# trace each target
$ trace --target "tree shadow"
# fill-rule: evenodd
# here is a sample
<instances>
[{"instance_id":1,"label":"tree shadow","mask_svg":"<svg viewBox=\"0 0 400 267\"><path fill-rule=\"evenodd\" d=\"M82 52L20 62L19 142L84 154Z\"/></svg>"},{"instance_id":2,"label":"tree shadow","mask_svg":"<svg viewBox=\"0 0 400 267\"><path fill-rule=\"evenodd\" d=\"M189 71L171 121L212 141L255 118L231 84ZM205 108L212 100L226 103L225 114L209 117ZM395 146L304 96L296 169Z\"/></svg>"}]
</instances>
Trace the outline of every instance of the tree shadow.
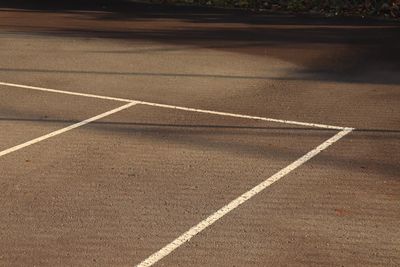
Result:
<instances>
[{"instance_id":1,"label":"tree shadow","mask_svg":"<svg viewBox=\"0 0 400 267\"><path fill-rule=\"evenodd\" d=\"M0 2L3 12L9 12L6 28L10 31L32 34L71 37L86 37L117 39L132 41L151 41L178 46L165 52L202 48L208 48L225 51L272 57L289 62L301 67L288 74L288 79L311 80L324 80L338 82L347 82L400 85L400 55L398 48L400 41L400 22L371 19L349 18L326 18L285 14L259 13L242 10L233 10L198 7L161 5L119 0L109 1L104 0L34 1L13 0ZM30 13L26 15L34 23L21 25L20 20L21 12ZM96 51L100 53L137 53L137 51ZM55 14L70 14L60 20Z\"/></svg>"},{"instance_id":2,"label":"tree shadow","mask_svg":"<svg viewBox=\"0 0 400 267\"><path fill-rule=\"evenodd\" d=\"M93 121L87 129L91 131L101 131L116 135L126 135L130 138L139 139L144 141L167 142L172 146L177 145L183 145L202 150L212 150L242 156L249 158L286 160L298 157L305 153L304 149L301 145L297 147L275 145L267 146L256 142L255 140L273 140L280 139L287 140L294 138L326 139L337 133L330 129L294 127L240 126L234 125L200 124L147 123L122 121L118 122L110 121ZM364 173L366 165L370 173L387 176L396 181L400 168L396 161L382 160L378 161L357 152L356 154L349 155L345 153L320 154L314 164L335 169L344 169L352 173ZM392 143L397 141L400 135L399 130L373 129L365 128L355 130L348 138L354 143L362 144L378 138L381 142ZM43 124L62 123L77 123L77 120L21 118L12 118L0 117L0 122L31 122ZM250 142L243 142L239 140L253 140ZM217 137L224 136L224 141Z\"/></svg>"}]
</instances>

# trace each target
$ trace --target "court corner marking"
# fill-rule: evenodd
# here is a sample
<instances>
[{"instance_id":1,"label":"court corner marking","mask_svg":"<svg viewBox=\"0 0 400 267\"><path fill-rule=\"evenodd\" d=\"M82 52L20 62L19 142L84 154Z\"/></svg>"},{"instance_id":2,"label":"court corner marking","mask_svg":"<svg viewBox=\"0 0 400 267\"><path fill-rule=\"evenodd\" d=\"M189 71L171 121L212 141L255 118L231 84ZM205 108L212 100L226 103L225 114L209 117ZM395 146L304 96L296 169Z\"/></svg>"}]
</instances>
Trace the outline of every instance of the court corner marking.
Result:
<instances>
[{"instance_id":1,"label":"court corner marking","mask_svg":"<svg viewBox=\"0 0 400 267\"><path fill-rule=\"evenodd\" d=\"M4 150L0 152L0 157L1 157L29 146L37 143L66 132L77 128L92 122L110 115L131 107L137 104L137 102L130 102L120 107L119 107L103 113L82 121L49 133L12 147Z\"/></svg>"},{"instance_id":2,"label":"court corner marking","mask_svg":"<svg viewBox=\"0 0 400 267\"><path fill-rule=\"evenodd\" d=\"M112 97L90 94L59 90L41 87L31 86L4 82L0 82L0 85L63 94L94 98L124 102L128 102L128 104L98 115L80 122L58 130L5 150L0 151L0 157L28 146L79 127L89 123L135 105L140 104L158 107L218 115L282 123L327 129L339 130L339 132L293 162L251 189L224 206L165 246L151 255L136 266L141 267L151 266L156 263L208 227L224 216L268 187L305 163L336 142L351 132L356 128L335 126L315 123L311 123L276 119L223 112L199 109L154 103L136 100Z\"/></svg>"}]
</instances>

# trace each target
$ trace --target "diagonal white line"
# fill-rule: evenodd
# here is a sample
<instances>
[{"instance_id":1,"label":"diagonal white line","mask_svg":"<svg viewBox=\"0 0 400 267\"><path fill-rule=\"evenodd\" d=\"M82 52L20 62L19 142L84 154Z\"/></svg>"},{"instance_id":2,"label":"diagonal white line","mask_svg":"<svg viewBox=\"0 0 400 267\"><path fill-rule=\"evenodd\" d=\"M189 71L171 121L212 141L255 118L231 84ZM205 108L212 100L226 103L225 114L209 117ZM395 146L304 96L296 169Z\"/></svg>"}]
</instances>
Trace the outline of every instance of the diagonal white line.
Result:
<instances>
[{"instance_id":1,"label":"diagonal white line","mask_svg":"<svg viewBox=\"0 0 400 267\"><path fill-rule=\"evenodd\" d=\"M69 126L52 132L34 139L2 151L0 151L0 157L16 151L26 147L42 141L47 139L74 129L80 127L89 123L110 115L130 107L137 104L136 102L131 102L127 104L117 108L98 115L77 123L73 124Z\"/></svg>"},{"instance_id":2,"label":"diagonal white line","mask_svg":"<svg viewBox=\"0 0 400 267\"><path fill-rule=\"evenodd\" d=\"M187 111L203 113L217 115L234 117L258 120L281 123L311 127L321 128L325 129L342 130L346 129L346 127L335 126L323 124L302 122L297 121L276 119L263 117L246 115L215 111L200 109L178 106L155 103L143 101L120 98L104 96L92 94L79 93L77 92L59 90L33 86L23 85L11 83L0 82L0 85L12 87L24 88L26 89L42 91L56 93L79 96L95 98L118 101L127 102L135 102L139 104L147 105L152 106L163 108L175 109Z\"/></svg>"},{"instance_id":3,"label":"diagonal white line","mask_svg":"<svg viewBox=\"0 0 400 267\"><path fill-rule=\"evenodd\" d=\"M323 124L275 119L263 117L253 116L223 112L199 109L148 102L128 99L66 91L39 87L9 83L0 82L0 85L56 93L72 95L95 98L126 102L130 102L121 107L99 115L81 122L32 140L9 149L0 152L0 157L7 154L38 142L81 126L129 107L138 104L153 106L163 108L176 109L180 110L226 116L267 121L328 129L333 129L340 130L340 132L278 172L253 188L232 201L187 231L167 245L151 255L146 259L137 265L139 267L150 266L156 263L163 258L188 241L196 235L239 206L277 181L305 163L336 142L355 129L351 128Z\"/></svg>"},{"instance_id":4,"label":"diagonal white line","mask_svg":"<svg viewBox=\"0 0 400 267\"><path fill-rule=\"evenodd\" d=\"M268 187L292 171L299 167L342 138L353 130L352 128L346 128L335 135L301 157L286 167L282 169L267 179L235 199L196 225L191 228L180 236L138 264L137 267L146 267L151 266L159 261L168 255L182 245L224 216Z\"/></svg>"}]
</instances>

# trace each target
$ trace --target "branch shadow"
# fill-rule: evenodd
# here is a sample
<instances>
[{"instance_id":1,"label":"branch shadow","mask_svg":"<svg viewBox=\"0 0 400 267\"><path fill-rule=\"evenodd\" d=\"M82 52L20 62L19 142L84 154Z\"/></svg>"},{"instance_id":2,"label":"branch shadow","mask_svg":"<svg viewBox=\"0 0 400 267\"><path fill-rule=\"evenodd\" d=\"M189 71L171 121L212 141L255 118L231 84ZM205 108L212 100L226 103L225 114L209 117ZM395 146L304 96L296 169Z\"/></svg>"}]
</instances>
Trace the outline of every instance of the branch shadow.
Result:
<instances>
[{"instance_id":1,"label":"branch shadow","mask_svg":"<svg viewBox=\"0 0 400 267\"><path fill-rule=\"evenodd\" d=\"M157 142L167 142L173 145L182 145L192 147L196 149L217 151L248 158L290 160L299 157L305 153L304 149L287 146L273 145L269 146L261 145L256 142L243 142L231 140L252 140L256 138L277 138L281 139L290 138L319 138L326 139L333 135L337 132L328 129L293 127L264 127L225 125L191 124L179 124L157 123L97 121L96 121L91 123L87 129L91 131L104 131L114 135L126 135L146 141ZM395 160L389 162L384 160L377 161L369 157L365 158L357 152L357 156L338 153L322 153L314 163L336 169L343 169L352 173L365 173L367 167L368 172L389 177L396 180L397 175L400 171L400 167ZM400 136L400 131L396 130L376 129L356 129L350 136L352 143L369 141L378 139L387 142L396 142ZM76 123L80 121L70 120L22 118L0 118L0 121L52 123ZM219 136L223 136L224 140L213 140Z\"/></svg>"}]
</instances>

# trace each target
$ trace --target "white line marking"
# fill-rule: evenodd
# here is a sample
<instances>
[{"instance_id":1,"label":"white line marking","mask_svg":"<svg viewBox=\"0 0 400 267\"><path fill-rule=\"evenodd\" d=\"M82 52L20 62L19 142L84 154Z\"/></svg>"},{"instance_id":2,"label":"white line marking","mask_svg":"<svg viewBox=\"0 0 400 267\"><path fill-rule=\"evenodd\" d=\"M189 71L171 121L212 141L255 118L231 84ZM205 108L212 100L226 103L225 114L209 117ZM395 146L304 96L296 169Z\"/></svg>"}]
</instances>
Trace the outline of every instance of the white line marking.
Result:
<instances>
[{"instance_id":1,"label":"white line marking","mask_svg":"<svg viewBox=\"0 0 400 267\"><path fill-rule=\"evenodd\" d=\"M133 100L105 96L90 94L67 91L52 89L40 87L32 86L17 84L12 83L0 82L0 85L12 87L22 88L27 89L41 91L56 93L71 95L86 97L95 98L101 99L118 101L125 102L136 102Z\"/></svg>"},{"instance_id":2,"label":"white line marking","mask_svg":"<svg viewBox=\"0 0 400 267\"><path fill-rule=\"evenodd\" d=\"M238 114L192 108L162 104L135 100L82 93L31 86L10 83L0 82L0 85L56 93L103 99L117 101L130 102L123 106L88 119L27 142L0 152L0 157L15 151L65 132L89 123L137 104L173 109L218 115L258 120L321 128L330 129L341 130L340 132L284 168L250 190L246 192L199 223L191 228L173 241L137 265L139 267L151 266L172 252L183 244L187 242L196 235L239 206L277 181L305 163L336 142L354 130L353 128L342 127L322 124L301 122L288 120L284 120Z\"/></svg>"},{"instance_id":3,"label":"white line marking","mask_svg":"<svg viewBox=\"0 0 400 267\"><path fill-rule=\"evenodd\" d=\"M137 265L137 267L144 267L151 266L156 263L182 245L224 216L268 187L280 179L305 163L352 131L352 128L346 128L335 135L301 157L292 163L253 188L232 201L196 225L191 228L180 236L159 250Z\"/></svg>"},{"instance_id":4,"label":"white line marking","mask_svg":"<svg viewBox=\"0 0 400 267\"><path fill-rule=\"evenodd\" d=\"M223 112L207 110L199 109L184 107L170 105L153 103L149 102L141 101L136 101L141 104L158 107L173 109L188 111L202 113L225 116L241 118L258 120L288 124L305 126L312 127L328 129L337 130L343 130L347 127L334 126L322 124L312 123L301 122L288 120L284 120L262 117L254 116L238 114Z\"/></svg>"},{"instance_id":5,"label":"white line marking","mask_svg":"<svg viewBox=\"0 0 400 267\"><path fill-rule=\"evenodd\" d=\"M82 121L61 129L52 132L34 139L18 145L2 151L0 151L0 157L16 151L44 140L55 136L66 132L87 124L120 111L128 108L132 106L138 104L135 102L130 102L130 103L112 110L106 112Z\"/></svg>"},{"instance_id":6,"label":"white line marking","mask_svg":"<svg viewBox=\"0 0 400 267\"><path fill-rule=\"evenodd\" d=\"M177 106L155 103L143 101L112 97L90 94L59 90L52 89L39 87L16 84L10 83L0 82L0 85L22 88L41 91L79 96L95 98L110 100L126 102L136 102L137 104L141 104L150 106L188 111L195 112L217 115L234 117L258 120L281 123L296 125L328 129L337 130L343 130L347 128L345 127L335 126L322 124L302 122L297 121L285 120L254 116L238 114L223 112L207 110L199 109Z\"/></svg>"}]
</instances>

